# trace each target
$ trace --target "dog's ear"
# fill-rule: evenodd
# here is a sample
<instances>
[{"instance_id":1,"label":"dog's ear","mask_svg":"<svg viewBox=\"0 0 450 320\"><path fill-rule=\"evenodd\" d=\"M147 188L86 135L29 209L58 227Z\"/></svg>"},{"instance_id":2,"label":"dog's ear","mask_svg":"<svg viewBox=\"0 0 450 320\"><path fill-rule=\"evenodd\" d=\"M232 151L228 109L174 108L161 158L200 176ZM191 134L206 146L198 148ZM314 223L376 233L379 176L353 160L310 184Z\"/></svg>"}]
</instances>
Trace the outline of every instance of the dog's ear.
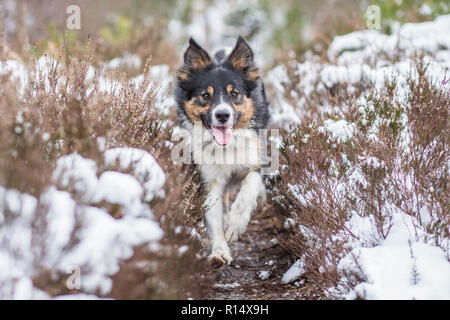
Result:
<instances>
[{"instance_id":1,"label":"dog's ear","mask_svg":"<svg viewBox=\"0 0 450 320\"><path fill-rule=\"evenodd\" d=\"M237 40L236 44L233 50L228 57L228 61L234 69L241 72L249 79L255 81L260 77L259 71L254 61L254 55L252 50L246 41L242 36L239 36Z\"/></svg>"},{"instance_id":2,"label":"dog's ear","mask_svg":"<svg viewBox=\"0 0 450 320\"><path fill-rule=\"evenodd\" d=\"M206 51L191 37L189 40L189 45L184 54L184 65L177 71L177 76L180 81L186 80L194 73L202 69L205 69L212 64L212 60Z\"/></svg>"}]
</instances>

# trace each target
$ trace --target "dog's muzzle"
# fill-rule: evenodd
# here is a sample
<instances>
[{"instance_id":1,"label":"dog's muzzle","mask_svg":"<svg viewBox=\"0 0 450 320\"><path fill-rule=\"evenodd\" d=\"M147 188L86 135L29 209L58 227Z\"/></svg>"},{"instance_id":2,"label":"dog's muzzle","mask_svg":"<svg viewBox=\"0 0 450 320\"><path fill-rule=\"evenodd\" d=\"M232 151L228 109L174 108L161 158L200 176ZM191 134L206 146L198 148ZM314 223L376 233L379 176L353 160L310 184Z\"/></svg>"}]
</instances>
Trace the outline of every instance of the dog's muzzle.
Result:
<instances>
[{"instance_id":1,"label":"dog's muzzle","mask_svg":"<svg viewBox=\"0 0 450 320\"><path fill-rule=\"evenodd\" d=\"M212 134L216 143L222 146L225 146L231 143L233 133L235 117L235 112L233 108L227 104L223 103L214 108L212 115Z\"/></svg>"}]
</instances>

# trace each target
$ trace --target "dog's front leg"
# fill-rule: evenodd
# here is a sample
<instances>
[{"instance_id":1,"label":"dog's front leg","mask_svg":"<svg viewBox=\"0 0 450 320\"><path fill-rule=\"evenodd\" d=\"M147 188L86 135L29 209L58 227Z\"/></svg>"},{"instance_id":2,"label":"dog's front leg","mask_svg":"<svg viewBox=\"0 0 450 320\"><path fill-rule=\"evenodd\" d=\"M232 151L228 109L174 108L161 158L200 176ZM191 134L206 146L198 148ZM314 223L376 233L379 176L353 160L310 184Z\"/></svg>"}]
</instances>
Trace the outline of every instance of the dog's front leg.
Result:
<instances>
[{"instance_id":1,"label":"dog's front leg","mask_svg":"<svg viewBox=\"0 0 450 320\"><path fill-rule=\"evenodd\" d=\"M257 172L251 172L242 180L241 188L236 198L231 207L230 211L226 217L225 222L225 237L228 242L236 241L240 234L244 233L250 220L251 214L257 205L258 196L264 196L264 192L265 190L261 175Z\"/></svg>"},{"instance_id":2,"label":"dog's front leg","mask_svg":"<svg viewBox=\"0 0 450 320\"><path fill-rule=\"evenodd\" d=\"M216 183L209 186L208 194L205 202L206 210L205 217L208 231L212 244L212 253L208 258L212 265L218 267L224 264L230 264L232 260L231 253L224 235L223 222L223 205L222 198L224 190L224 185Z\"/></svg>"}]
</instances>

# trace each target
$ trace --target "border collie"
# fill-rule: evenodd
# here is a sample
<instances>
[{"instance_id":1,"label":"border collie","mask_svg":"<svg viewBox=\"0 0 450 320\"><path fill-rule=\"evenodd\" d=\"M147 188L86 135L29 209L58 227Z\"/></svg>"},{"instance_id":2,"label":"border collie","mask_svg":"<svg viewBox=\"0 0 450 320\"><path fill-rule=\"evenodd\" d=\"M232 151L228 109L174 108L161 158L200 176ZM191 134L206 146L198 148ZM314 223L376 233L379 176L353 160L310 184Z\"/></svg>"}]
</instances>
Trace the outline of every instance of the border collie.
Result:
<instances>
[{"instance_id":1,"label":"border collie","mask_svg":"<svg viewBox=\"0 0 450 320\"><path fill-rule=\"evenodd\" d=\"M228 243L237 240L238 236L245 232L252 212L256 207L259 198L265 198L264 184L260 171L262 162L262 142L260 130L266 129L269 118L268 103L259 70L255 64L253 51L243 37L239 36L234 48L228 55L222 50L215 54L214 59L198 44L190 37L188 49L184 52L184 64L178 69L175 95L180 126L191 133L190 151L194 158L194 162L201 175L203 185L207 192L205 203L205 220L213 251L208 258L211 264L216 267L231 263L232 257ZM228 208L228 192L231 187L240 184L240 189L232 205Z\"/></svg>"}]
</instances>

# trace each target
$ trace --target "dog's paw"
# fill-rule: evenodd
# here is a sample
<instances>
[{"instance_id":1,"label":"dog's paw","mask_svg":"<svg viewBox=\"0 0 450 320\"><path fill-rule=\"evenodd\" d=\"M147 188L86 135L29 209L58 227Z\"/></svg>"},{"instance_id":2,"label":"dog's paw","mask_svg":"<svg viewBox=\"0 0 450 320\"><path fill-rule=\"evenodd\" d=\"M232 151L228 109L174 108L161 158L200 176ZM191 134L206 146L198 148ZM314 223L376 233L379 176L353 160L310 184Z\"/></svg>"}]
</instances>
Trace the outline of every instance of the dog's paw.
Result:
<instances>
[{"instance_id":1,"label":"dog's paw","mask_svg":"<svg viewBox=\"0 0 450 320\"><path fill-rule=\"evenodd\" d=\"M229 265L232 261L231 253L228 247L223 247L215 249L214 249L211 255L209 255L208 260L211 266L215 268L219 268L224 265L227 264Z\"/></svg>"},{"instance_id":2,"label":"dog's paw","mask_svg":"<svg viewBox=\"0 0 450 320\"><path fill-rule=\"evenodd\" d=\"M224 231L225 231L225 239L230 243L237 240L239 236L245 232L250 219L250 214L241 214L239 215L230 213L228 219L226 219Z\"/></svg>"}]
</instances>

